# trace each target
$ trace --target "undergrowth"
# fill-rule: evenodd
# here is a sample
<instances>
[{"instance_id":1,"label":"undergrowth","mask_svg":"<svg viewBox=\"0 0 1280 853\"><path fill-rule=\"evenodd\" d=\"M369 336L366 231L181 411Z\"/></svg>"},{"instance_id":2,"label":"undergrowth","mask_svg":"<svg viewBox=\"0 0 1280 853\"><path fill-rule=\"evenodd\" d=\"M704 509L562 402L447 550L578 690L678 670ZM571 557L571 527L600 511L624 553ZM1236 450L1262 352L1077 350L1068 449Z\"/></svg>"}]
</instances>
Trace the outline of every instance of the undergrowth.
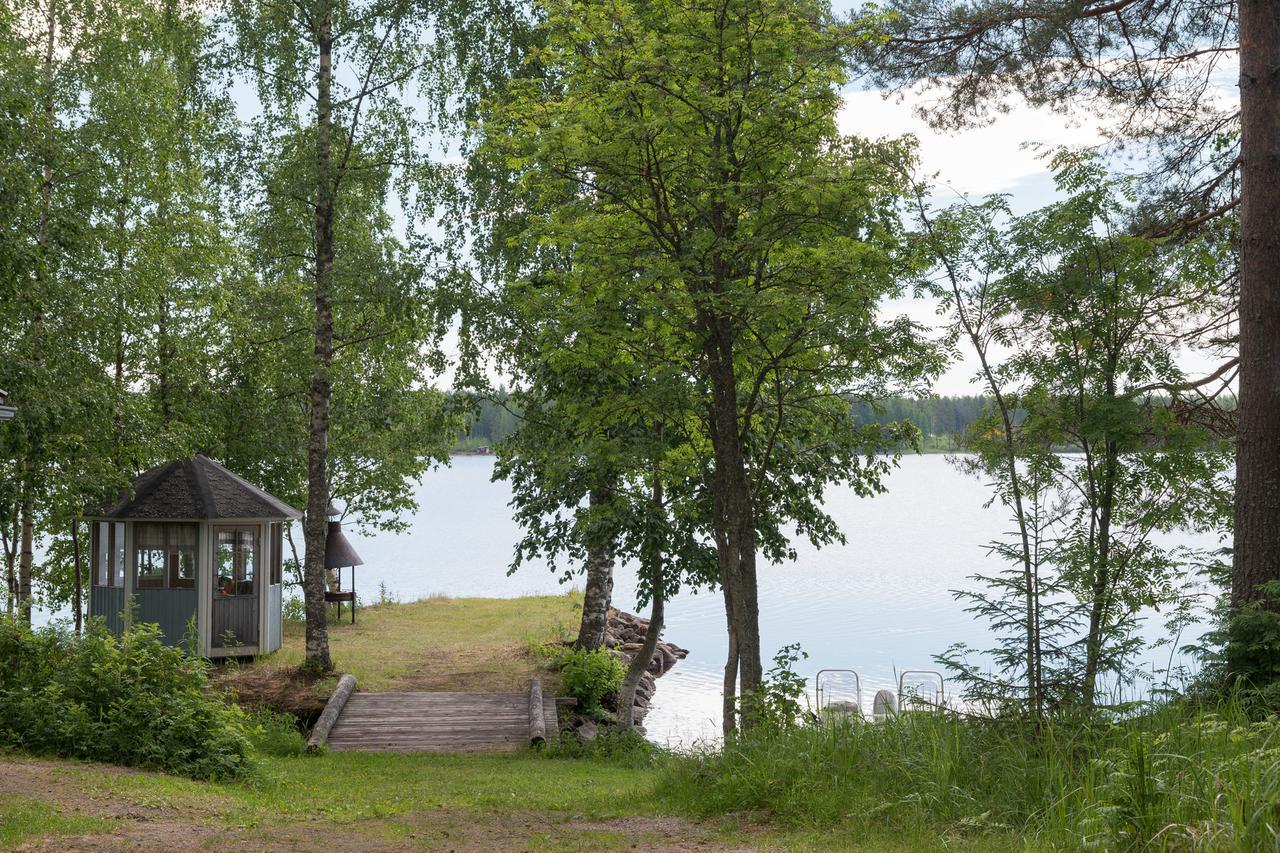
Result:
<instances>
[{"instance_id":1,"label":"undergrowth","mask_svg":"<svg viewBox=\"0 0 1280 853\"><path fill-rule=\"evenodd\" d=\"M248 728L243 712L208 693L207 663L180 648L163 644L156 625L133 625L117 640L96 620L91 620L83 638L55 626L34 630L0 620L0 748L163 770L202 779L243 777L251 768Z\"/></svg>"},{"instance_id":2,"label":"undergrowth","mask_svg":"<svg viewBox=\"0 0 1280 853\"><path fill-rule=\"evenodd\" d=\"M1280 718L1253 720L1238 703L1209 710L1188 705L1169 706L1121 721L1073 720L1036 727L1012 721L976 720L948 714L912 713L877 724L845 721L821 727L763 727L730 742L721 750L673 757L666 763L658 791L668 805L702 817L750 811L792 828L839 828L850 831L1022 836L1030 849L1169 850L1280 850Z\"/></svg>"}]
</instances>

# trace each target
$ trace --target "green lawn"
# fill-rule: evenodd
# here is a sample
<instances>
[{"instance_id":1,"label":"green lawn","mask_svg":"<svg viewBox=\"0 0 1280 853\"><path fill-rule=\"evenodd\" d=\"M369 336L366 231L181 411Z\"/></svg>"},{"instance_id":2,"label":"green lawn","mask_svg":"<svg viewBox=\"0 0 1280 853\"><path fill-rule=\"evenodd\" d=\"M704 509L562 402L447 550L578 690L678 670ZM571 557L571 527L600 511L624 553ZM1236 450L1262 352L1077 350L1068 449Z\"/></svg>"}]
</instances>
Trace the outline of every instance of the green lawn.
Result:
<instances>
[{"instance_id":1,"label":"green lawn","mask_svg":"<svg viewBox=\"0 0 1280 853\"><path fill-rule=\"evenodd\" d=\"M71 835L92 838L96 848L117 849L319 849L600 850L783 849L912 850L937 849L944 839L893 832L873 837L834 829L772 828L759 815L739 814L701 820L654 796L661 769L587 759L548 758L536 754L464 755L330 753L317 756L263 758L256 778L238 783L202 783L165 775L71 762L0 757L0 795L9 811L0 809L0 847L23 841L62 850ZM1019 846L1012 838L947 839L947 849L1008 850ZM17 789L35 792L12 798Z\"/></svg>"},{"instance_id":2,"label":"green lawn","mask_svg":"<svg viewBox=\"0 0 1280 853\"><path fill-rule=\"evenodd\" d=\"M531 596L512 599L431 597L417 602L360 607L355 626L347 622L329 624L331 654L337 671L354 674L363 690L454 690L472 692L522 690L534 674L545 675L542 661L531 652L531 645L572 637L581 609L581 594L574 592L558 596ZM283 649L262 661L270 666L297 666L304 658L303 623L286 622Z\"/></svg>"},{"instance_id":3,"label":"green lawn","mask_svg":"<svg viewBox=\"0 0 1280 853\"><path fill-rule=\"evenodd\" d=\"M624 849L636 844L649 849L753 845L759 830L737 828L736 822L696 822L664 814L651 802L657 771L590 761L546 758L531 754L453 756L332 753L319 756L262 759L257 779L235 783L202 783L160 774L123 772L115 768L58 761L0 758L0 786L8 811L0 810L0 841L6 847L23 840L47 842L51 850L64 844L66 835L96 835L109 846L165 846L166 838L187 837L195 849L326 847L325 839L341 839L340 847L412 846L469 849ZM11 799L13 787L46 791L47 799Z\"/></svg>"},{"instance_id":4,"label":"green lawn","mask_svg":"<svg viewBox=\"0 0 1280 853\"><path fill-rule=\"evenodd\" d=\"M348 621L328 625L331 654L336 672L353 674L361 691L414 690L476 692L516 692L526 690L532 677L539 676L549 691L558 688L558 675L547 668L545 657L536 652L541 645L573 638L580 615L581 593L572 592L558 596L534 596L511 599L433 597L419 601L360 607L355 626ZM309 708L317 714L332 688L334 678L315 683L296 677L296 669L304 660L303 624L286 622L283 649L247 664L231 664L215 667L214 680L238 691L245 701L298 712Z\"/></svg>"},{"instance_id":5,"label":"green lawn","mask_svg":"<svg viewBox=\"0 0 1280 853\"><path fill-rule=\"evenodd\" d=\"M0 805L0 848L9 849L25 839L37 836L51 839L58 836L106 833L113 829L116 821L106 818L65 812L56 805L16 794L7 797Z\"/></svg>"}]
</instances>

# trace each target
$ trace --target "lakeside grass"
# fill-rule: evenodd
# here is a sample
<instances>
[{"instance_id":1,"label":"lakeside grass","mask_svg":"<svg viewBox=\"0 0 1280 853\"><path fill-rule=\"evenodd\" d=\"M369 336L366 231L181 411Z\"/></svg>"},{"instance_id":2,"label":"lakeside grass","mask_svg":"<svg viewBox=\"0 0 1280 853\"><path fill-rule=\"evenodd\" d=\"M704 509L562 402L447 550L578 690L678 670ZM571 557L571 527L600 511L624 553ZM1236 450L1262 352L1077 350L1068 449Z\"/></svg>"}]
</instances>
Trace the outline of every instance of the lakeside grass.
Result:
<instances>
[{"instance_id":1,"label":"lakeside grass","mask_svg":"<svg viewBox=\"0 0 1280 853\"><path fill-rule=\"evenodd\" d=\"M1057 721L1040 729L1015 721L969 719L951 714L913 713L879 724L861 723L756 732L716 752L669 761L658 789L664 800L704 816L746 811L763 814L777 827L823 829L839 835L893 834L1009 845L1028 850L1204 850L1272 851L1280 849L1280 718L1255 719L1235 704L1207 708L1184 703L1109 722L1095 718Z\"/></svg>"},{"instance_id":2,"label":"lakeside grass","mask_svg":"<svg viewBox=\"0 0 1280 853\"><path fill-rule=\"evenodd\" d=\"M297 674L305 658L304 624L285 621L282 649L249 662L230 662L214 667L213 678L217 684L238 694L245 704L262 704L301 715L319 713L339 673L354 674L360 691L394 691L519 692L527 689L532 677L540 677L548 690L559 689L559 677L539 651L542 646L573 638L581 610L581 593L574 591L555 596L530 596L508 599L431 597L413 602L392 602L360 606L354 626L347 620L327 625L335 676L316 680Z\"/></svg>"},{"instance_id":3,"label":"lakeside grass","mask_svg":"<svg viewBox=\"0 0 1280 853\"><path fill-rule=\"evenodd\" d=\"M533 676L548 677L543 661L531 652L531 645L570 637L581 610L581 593L572 592L556 596L529 596L511 599L431 597L413 602L360 606L354 626L348 621L328 624L330 648L336 671L354 675L361 690L426 690L472 692L500 692L525 690ZM286 622L282 649L259 660L264 666L297 667L305 658L303 623Z\"/></svg>"},{"instance_id":4,"label":"lakeside grass","mask_svg":"<svg viewBox=\"0 0 1280 853\"><path fill-rule=\"evenodd\" d=\"M5 843L44 841L52 849L68 844L70 836L91 839L97 848L162 847L160 839L184 837L190 847L229 849L319 848L366 849L375 847L480 850L598 850L781 849L908 851L935 848L935 837L888 828L854 834L813 827L773 827L758 812L699 817L658 794L665 767L661 761L647 766L598 758L573 759L524 752L494 755L331 753L318 756L262 757L256 779L233 783L203 783L161 774L122 772L115 768L71 762L0 758L0 793L11 783L33 789L33 778L59 793L56 801L30 800L22 807L49 820L15 824ZM954 837L950 850L1012 850L1015 838ZM94 813L75 815L71 802Z\"/></svg>"},{"instance_id":5,"label":"lakeside grass","mask_svg":"<svg viewBox=\"0 0 1280 853\"><path fill-rule=\"evenodd\" d=\"M259 723L254 771L243 781L206 783L100 765L0 756L0 849L24 843L51 850L82 836L93 849L197 847L231 849L350 847L555 850L728 848L847 850L1280 850L1280 719L1252 717L1240 704L1204 707L1185 702L1124 718L1059 720L1039 730L1020 723L920 713L881 723L753 732L718 751L683 756L651 749L597 747L480 755L333 753L301 756L301 735L276 716ZM572 595L505 600L441 598L364 608L356 625L331 625L334 657L369 689L411 689L427 660L438 689L522 687L542 667L539 645L568 636L577 620L578 597ZM287 667L301 660L301 626L294 626L285 649L256 665Z\"/></svg>"}]
</instances>

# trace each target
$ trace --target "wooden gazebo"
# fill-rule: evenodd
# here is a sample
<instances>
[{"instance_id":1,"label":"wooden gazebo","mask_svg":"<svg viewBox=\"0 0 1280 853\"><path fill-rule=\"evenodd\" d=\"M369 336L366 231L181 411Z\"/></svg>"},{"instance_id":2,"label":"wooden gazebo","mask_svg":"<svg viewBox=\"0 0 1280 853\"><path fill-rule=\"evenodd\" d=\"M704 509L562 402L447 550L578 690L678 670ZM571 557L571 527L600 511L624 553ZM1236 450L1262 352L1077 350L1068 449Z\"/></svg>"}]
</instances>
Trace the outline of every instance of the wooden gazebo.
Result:
<instances>
[{"instance_id":1,"label":"wooden gazebo","mask_svg":"<svg viewBox=\"0 0 1280 853\"><path fill-rule=\"evenodd\" d=\"M90 616L101 618L118 633L130 619L159 625L166 643L176 645L193 638L201 654L207 657L246 657L279 649L282 639L282 524L302 517L300 512L201 454L146 471L133 482L132 493L90 519L93 523Z\"/></svg>"}]
</instances>

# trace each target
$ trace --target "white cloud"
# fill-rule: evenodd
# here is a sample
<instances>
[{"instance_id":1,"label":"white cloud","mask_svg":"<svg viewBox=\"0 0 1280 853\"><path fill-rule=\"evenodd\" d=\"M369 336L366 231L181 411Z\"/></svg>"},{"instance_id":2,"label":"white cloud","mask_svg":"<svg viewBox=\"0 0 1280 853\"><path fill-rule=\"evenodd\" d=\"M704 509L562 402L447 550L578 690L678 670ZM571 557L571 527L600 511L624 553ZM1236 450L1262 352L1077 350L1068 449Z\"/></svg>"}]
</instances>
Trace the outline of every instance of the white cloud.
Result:
<instances>
[{"instance_id":1,"label":"white cloud","mask_svg":"<svg viewBox=\"0 0 1280 853\"><path fill-rule=\"evenodd\" d=\"M1088 146L1103 141L1097 120L1078 120L1024 103L1012 104L989 125L951 133L932 130L913 110L927 96L919 87L886 99L879 90L848 90L837 119L842 133L870 138L893 137L911 134L918 139L921 176L929 176L939 199L960 193L978 197L994 193L1011 193L1014 209L1027 210L1046 204L1054 197L1047 164L1035 147ZM963 348L960 357L933 385L935 394L958 395L981 393L981 387L973 382L978 364ZM926 326L935 328L940 324L935 300L906 298L889 301L881 306L881 317L905 315Z\"/></svg>"},{"instance_id":2,"label":"white cloud","mask_svg":"<svg viewBox=\"0 0 1280 853\"><path fill-rule=\"evenodd\" d=\"M1093 145L1102 140L1096 120L1076 121L1046 109L1034 108L1024 102L1012 105L989 125L953 133L934 131L912 111L927 96L917 88L906 92L902 98L892 97L886 99L879 90L848 91L837 119L842 132L869 138L890 137L912 134L918 139L922 174L938 173L937 184L964 193L979 195L1009 191L1027 179L1047 173L1046 163L1030 145L1038 144L1051 147Z\"/></svg>"}]
</instances>

